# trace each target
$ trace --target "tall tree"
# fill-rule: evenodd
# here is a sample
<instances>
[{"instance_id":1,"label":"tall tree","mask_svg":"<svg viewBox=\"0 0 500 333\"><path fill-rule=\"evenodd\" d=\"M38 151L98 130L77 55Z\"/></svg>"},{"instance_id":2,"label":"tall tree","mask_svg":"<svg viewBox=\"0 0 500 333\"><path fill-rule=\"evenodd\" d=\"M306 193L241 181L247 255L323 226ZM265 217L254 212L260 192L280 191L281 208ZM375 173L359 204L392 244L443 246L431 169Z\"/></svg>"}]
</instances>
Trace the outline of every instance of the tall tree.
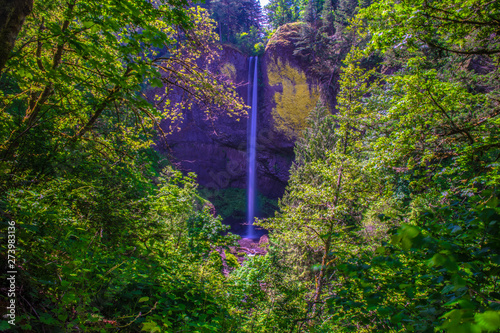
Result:
<instances>
[{"instance_id":1,"label":"tall tree","mask_svg":"<svg viewBox=\"0 0 500 333\"><path fill-rule=\"evenodd\" d=\"M303 20L308 23L313 24L316 22L318 14L317 11L317 5L315 0L309 0L307 3L304 11Z\"/></svg>"},{"instance_id":2,"label":"tall tree","mask_svg":"<svg viewBox=\"0 0 500 333\"><path fill-rule=\"evenodd\" d=\"M300 17L300 0L271 0L264 8L267 16L269 24L275 29L284 24L298 21Z\"/></svg>"},{"instance_id":3,"label":"tall tree","mask_svg":"<svg viewBox=\"0 0 500 333\"><path fill-rule=\"evenodd\" d=\"M354 17L356 9L358 5L358 0L339 0L336 8L335 9L335 30L337 34L341 33L349 24L349 20Z\"/></svg>"},{"instance_id":4,"label":"tall tree","mask_svg":"<svg viewBox=\"0 0 500 333\"><path fill-rule=\"evenodd\" d=\"M2 0L0 3L0 74L7 61L14 46L17 37L27 15L31 13L33 5L33 0Z\"/></svg>"},{"instance_id":5,"label":"tall tree","mask_svg":"<svg viewBox=\"0 0 500 333\"><path fill-rule=\"evenodd\" d=\"M217 23L219 36L221 41L235 43L237 35L241 33L248 33L252 27L257 30L260 30L261 26L261 8L258 0L245 0L241 1L231 0L211 0L209 8L214 19Z\"/></svg>"},{"instance_id":6,"label":"tall tree","mask_svg":"<svg viewBox=\"0 0 500 333\"><path fill-rule=\"evenodd\" d=\"M374 195L375 184L369 170L363 167L366 159L362 146L363 133L362 128L363 124L356 119L367 113L362 100L373 71L366 71L351 64L343 70L341 83L343 88L338 97L338 115L333 116L320 109L312 113L311 123L313 127L306 132L304 139L299 141L296 149L298 158L292 169L289 185L281 204L281 211L276 218L268 220L264 225L272 230L272 236L282 244L286 244L284 252L305 251L297 256L311 260L313 253L321 253L320 259L315 255L317 268L313 277L314 287L308 302L308 314L304 320L312 324L314 318L325 310L324 295L330 282L328 276L334 274L335 270L333 263L341 258L351 258L357 251L355 234L350 231L356 228L370 198ZM361 52L357 51L352 57L360 57ZM308 265L306 260L302 265Z\"/></svg>"},{"instance_id":7,"label":"tall tree","mask_svg":"<svg viewBox=\"0 0 500 333\"><path fill-rule=\"evenodd\" d=\"M196 60L205 55L210 58L216 56L211 20L195 7L190 9L184 1L152 4L148 2L135 3L110 0L98 4L84 1L71 2L65 7L61 1L35 2L34 14L30 16L26 23L14 53L4 74L2 107L8 110L0 116L5 125L1 131L0 159L4 163L20 163L29 162L29 156L18 152L19 147L33 140L32 135L41 131L50 132L67 144L91 136L91 132L107 117L126 109L139 116L158 120L160 115L141 93L143 83L155 86L178 86L196 99L219 106L223 109L239 112L241 106L222 85L213 85L215 77L204 68L197 66ZM161 55L155 50L164 49Z\"/></svg>"},{"instance_id":8,"label":"tall tree","mask_svg":"<svg viewBox=\"0 0 500 333\"><path fill-rule=\"evenodd\" d=\"M331 34L334 27L334 23L335 17L334 8L332 2L332 0L325 0L325 2L321 13L321 17L323 25L323 29L328 33Z\"/></svg>"}]
</instances>

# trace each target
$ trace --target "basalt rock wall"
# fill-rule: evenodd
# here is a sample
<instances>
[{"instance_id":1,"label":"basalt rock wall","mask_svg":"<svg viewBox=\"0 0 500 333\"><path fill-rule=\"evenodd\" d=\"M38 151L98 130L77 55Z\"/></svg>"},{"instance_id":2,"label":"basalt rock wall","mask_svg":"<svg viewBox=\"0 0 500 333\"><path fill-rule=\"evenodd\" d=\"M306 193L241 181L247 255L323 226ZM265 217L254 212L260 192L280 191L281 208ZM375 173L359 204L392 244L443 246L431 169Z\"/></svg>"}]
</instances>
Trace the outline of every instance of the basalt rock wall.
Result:
<instances>
[{"instance_id":1,"label":"basalt rock wall","mask_svg":"<svg viewBox=\"0 0 500 333\"><path fill-rule=\"evenodd\" d=\"M306 119L310 111L315 105L319 97L318 89L313 78L307 75L307 65L300 62L293 54L294 48L292 37L298 33L300 26L291 24L280 28L270 42L263 56L259 57L259 85L257 155L258 178L257 187L259 192L268 198L277 198L282 196L288 180L290 167L294 157L293 150L294 142L306 123ZM165 154L183 171L196 173L201 186L215 191L230 188L246 189L247 147L247 115L238 121L234 118L221 116L213 120L208 120L204 111L197 105L185 112L184 119L177 130L167 135L166 143L158 139L157 146L159 151ZM246 101L249 57L226 45L223 50L217 67L236 84L238 94ZM161 125L167 133L170 122L165 121Z\"/></svg>"}]
</instances>

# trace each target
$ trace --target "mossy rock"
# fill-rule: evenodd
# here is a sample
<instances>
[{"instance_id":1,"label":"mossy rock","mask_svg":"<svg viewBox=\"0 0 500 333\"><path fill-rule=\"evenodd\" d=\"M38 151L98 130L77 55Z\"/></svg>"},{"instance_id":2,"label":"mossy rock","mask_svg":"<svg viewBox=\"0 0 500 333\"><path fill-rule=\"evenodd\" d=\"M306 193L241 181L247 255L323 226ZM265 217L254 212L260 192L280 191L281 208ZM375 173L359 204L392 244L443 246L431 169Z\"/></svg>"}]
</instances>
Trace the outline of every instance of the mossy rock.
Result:
<instances>
[{"instance_id":1,"label":"mossy rock","mask_svg":"<svg viewBox=\"0 0 500 333\"><path fill-rule=\"evenodd\" d=\"M225 251L226 261L228 267L232 268L236 268L240 267L238 260L235 255L234 255L228 251Z\"/></svg>"},{"instance_id":2,"label":"mossy rock","mask_svg":"<svg viewBox=\"0 0 500 333\"><path fill-rule=\"evenodd\" d=\"M270 87L275 87L274 99L275 105L272 111L275 129L283 133L290 138L297 138L307 125L307 119L311 110L315 107L320 97L319 88L308 79L305 72L301 69L294 66L289 62L278 59L268 61L267 72Z\"/></svg>"},{"instance_id":3,"label":"mossy rock","mask_svg":"<svg viewBox=\"0 0 500 333\"><path fill-rule=\"evenodd\" d=\"M293 45L293 40L300 37L300 33L301 27L308 23L300 22L293 22L295 23L290 23L280 26L275 32L269 40L267 44L266 49L271 48L277 45L284 46Z\"/></svg>"}]
</instances>

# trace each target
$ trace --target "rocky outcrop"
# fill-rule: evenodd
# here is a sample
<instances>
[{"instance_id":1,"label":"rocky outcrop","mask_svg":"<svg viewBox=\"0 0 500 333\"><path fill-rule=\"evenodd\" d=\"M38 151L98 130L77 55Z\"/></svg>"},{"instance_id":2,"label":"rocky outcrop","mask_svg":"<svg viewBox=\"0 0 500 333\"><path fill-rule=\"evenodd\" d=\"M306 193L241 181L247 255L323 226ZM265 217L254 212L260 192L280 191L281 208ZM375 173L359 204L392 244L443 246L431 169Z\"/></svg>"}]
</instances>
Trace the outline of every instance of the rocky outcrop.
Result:
<instances>
[{"instance_id":1,"label":"rocky outcrop","mask_svg":"<svg viewBox=\"0 0 500 333\"><path fill-rule=\"evenodd\" d=\"M307 74L309 64L302 62L300 58L293 55L295 48L294 41L300 37L300 28L306 23L298 22L281 26L269 41L266 50L263 63L264 81L264 89L263 98L265 102L263 109L266 113L265 118L272 119L273 123L273 130L277 133L283 134L292 144L305 128L310 111L315 107L320 95L318 85L312 76Z\"/></svg>"},{"instance_id":2,"label":"rocky outcrop","mask_svg":"<svg viewBox=\"0 0 500 333\"><path fill-rule=\"evenodd\" d=\"M307 74L307 67L293 56L294 47L290 36L298 33L299 25L282 26L271 40L264 55L259 58L259 93L257 149L258 191L268 198L277 198L282 196L289 177L288 171L294 158L293 151L294 141L304 127L309 112L315 105L319 97L318 89L313 81ZM247 145L247 116L238 121L230 117L220 117L210 121L206 119L205 114L199 107L194 106L186 112L178 130L166 136L168 146L161 141L157 141L158 151L169 155L182 171L197 173L200 185L215 192L229 188L246 189ZM249 57L230 47L224 47L217 68L236 84L239 95L246 101ZM168 132L169 122L165 121L161 125Z\"/></svg>"}]
</instances>

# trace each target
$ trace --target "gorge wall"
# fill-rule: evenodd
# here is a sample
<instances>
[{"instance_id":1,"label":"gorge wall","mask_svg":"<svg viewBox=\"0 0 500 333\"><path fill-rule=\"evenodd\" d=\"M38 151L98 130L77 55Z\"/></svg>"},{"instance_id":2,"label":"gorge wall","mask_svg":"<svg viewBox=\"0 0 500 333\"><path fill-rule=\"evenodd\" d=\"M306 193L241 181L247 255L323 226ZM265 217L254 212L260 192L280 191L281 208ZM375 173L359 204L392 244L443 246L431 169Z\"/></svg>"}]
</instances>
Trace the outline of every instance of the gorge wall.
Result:
<instances>
[{"instance_id":1,"label":"gorge wall","mask_svg":"<svg viewBox=\"0 0 500 333\"><path fill-rule=\"evenodd\" d=\"M297 35L300 28L298 24L290 24L280 28L269 42L264 55L259 58L259 92L257 146L257 188L259 193L268 198L275 199L282 196L288 180L290 167L294 157L293 149L295 140L305 125L308 114L314 107L319 97L318 88L313 78L308 75L307 66L294 56L293 37ZM247 141L247 115L238 121L234 118L222 116L209 121L199 106L194 105L191 109L186 111L178 130L166 135L166 143L159 139L157 143L157 149L168 156L184 172L195 172L198 176L198 182L207 192L206 196L210 198L227 189L246 189ZM224 46L220 59L216 65L218 70L223 73L235 83L239 95L247 102L248 57L232 47ZM170 123L165 120L160 124L167 133Z\"/></svg>"}]
</instances>

